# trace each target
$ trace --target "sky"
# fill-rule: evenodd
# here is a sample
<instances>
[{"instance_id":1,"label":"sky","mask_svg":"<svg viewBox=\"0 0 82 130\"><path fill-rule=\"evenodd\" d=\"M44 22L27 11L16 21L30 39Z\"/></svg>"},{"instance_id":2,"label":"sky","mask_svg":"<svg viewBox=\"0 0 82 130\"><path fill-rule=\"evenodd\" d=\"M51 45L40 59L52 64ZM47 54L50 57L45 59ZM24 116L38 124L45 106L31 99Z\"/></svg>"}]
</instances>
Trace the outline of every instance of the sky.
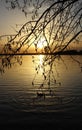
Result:
<instances>
[{"instance_id":1,"label":"sky","mask_svg":"<svg viewBox=\"0 0 82 130\"><path fill-rule=\"evenodd\" d=\"M25 23L27 19L22 12L17 9L15 10L10 10L6 9L5 4L4 6L4 2L0 2L0 35L6 34L10 34L15 32L14 28L17 27L14 25L18 24L22 24Z\"/></svg>"},{"instance_id":2,"label":"sky","mask_svg":"<svg viewBox=\"0 0 82 130\"><path fill-rule=\"evenodd\" d=\"M26 18L24 14L25 13L23 13L18 9L13 10L9 10L5 7L7 7L7 5L5 5L4 0L2 3L0 0L0 35L15 34L16 32L15 28L16 30L16 24L19 24L20 25L25 23L30 20L30 17L27 16ZM74 44L73 43L72 48L82 49L82 47L81 42L78 46L78 44ZM29 8L30 10L32 9L30 8Z\"/></svg>"}]
</instances>

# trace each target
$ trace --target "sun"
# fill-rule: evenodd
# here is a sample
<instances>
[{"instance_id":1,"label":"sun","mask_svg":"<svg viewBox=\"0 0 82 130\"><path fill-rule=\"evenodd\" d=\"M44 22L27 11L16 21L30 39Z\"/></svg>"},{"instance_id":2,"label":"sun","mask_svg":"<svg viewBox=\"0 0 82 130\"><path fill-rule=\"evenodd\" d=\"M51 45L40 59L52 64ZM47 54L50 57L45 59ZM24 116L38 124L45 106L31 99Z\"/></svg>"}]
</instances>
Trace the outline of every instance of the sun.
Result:
<instances>
[{"instance_id":1,"label":"sun","mask_svg":"<svg viewBox=\"0 0 82 130\"><path fill-rule=\"evenodd\" d=\"M37 48L42 49L47 45L45 40L46 39L42 38L38 41Z\"/></svg>"}]
</instances>

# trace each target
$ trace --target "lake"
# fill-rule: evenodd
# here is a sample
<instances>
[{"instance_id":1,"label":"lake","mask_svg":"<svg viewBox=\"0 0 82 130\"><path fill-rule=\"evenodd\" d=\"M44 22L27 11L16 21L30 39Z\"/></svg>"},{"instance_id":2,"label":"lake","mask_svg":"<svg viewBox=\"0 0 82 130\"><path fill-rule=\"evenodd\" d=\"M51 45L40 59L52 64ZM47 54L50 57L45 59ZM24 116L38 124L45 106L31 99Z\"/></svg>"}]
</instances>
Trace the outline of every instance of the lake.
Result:
<instances>
[{"instance_id":1,"label":"lake","mask_svg":"<svg viewBox=\"0 0 82 130\"><path fill-rule=\"evenodd\" d=\"M80 65L75 61L76 60L80 61L82 64L82 56L73 56L74 60L70 57L71 56L61 56L61 59L54 60L54 64L51 71L52 71L50 79L50 84L47 84L49 80L49 73L51 72L48 72L49 68L48 69L49 65L45 66L46 72L45 70L46 76L44 80L43 76L44 77L43 69L45 68L39 67L39 71L37 68L38 63L42 64L42 61L44 56L43 55L33 56L28 55L26 56L22 56L22 61L23 61L22 65L17 64L17 63L13 65L10 69L7 68L4 73L0 76L0 123L3 124L7 122L7 123L16 122L21 119L22 121L24 118L25 122L27 120L27 116L20 117L21 116L12 117L13 113L16 115L18 113L29 113L41 113L39 114L48 113L46 114L55 113L56 118L54 119L51 115L49 116L48 120L46 115L44 120L41 121L44 122L48 122L45 120L47 120L51 122L53 122L55 119L58 124L62 120L71 120L73 124L74 123L78 121L80 125L82 121L81 115L82 116L82 69ZM29 122L34 119L35 120L36 115L32 115L32 117L28 116L29 117L30 117ZM56 83L52 82L54 77ZM39 119L38 115L36 119ZM49 118L53 119L51 121L49 119ZM43 94L45 94L45 98L44 96ZM59 116L62 115L62 117ZM43 115L42 118L43 119Z\"/></svg>"}]
</instances>

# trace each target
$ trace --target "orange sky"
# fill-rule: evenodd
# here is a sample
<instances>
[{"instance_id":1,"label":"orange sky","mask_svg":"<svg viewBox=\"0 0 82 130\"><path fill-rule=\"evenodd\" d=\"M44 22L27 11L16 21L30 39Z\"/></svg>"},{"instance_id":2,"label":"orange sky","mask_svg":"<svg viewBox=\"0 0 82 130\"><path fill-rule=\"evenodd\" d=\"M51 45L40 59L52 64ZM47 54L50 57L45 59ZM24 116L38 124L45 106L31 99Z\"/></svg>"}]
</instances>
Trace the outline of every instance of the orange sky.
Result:
<instances>
[{"instance_id":1,"label":"orange sky","mask_svg":"<svg viewBox=\"0 0 82 130\"><path fill-rule=\"evenodd\" d=\"M22 12L17 9L15 10L8 11L4 5L4 2L0 2L0 35L9 34L15 34L16 32L15 28L16 30L16 24L20 24L19 25L23 24L27 21L30 20L30 17L28 17L26 18ZM82 46L80 41L80 44L72 44L71 47L75 49L77 48L78 49L82 49ZM1 41L0 43L1 45Z\"/></svg>"}]
</instances>

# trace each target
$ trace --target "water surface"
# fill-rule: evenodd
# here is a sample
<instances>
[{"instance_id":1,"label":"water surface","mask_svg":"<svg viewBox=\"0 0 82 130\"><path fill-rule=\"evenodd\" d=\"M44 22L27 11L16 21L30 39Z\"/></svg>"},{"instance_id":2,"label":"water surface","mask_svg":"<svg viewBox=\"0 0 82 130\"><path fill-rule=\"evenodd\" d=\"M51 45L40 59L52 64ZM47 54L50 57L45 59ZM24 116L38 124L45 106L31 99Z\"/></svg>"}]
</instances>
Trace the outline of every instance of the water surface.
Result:
<instances>
[{"instance_id":1,"label":"water surface","mask_svg":"<svg viewBox=\"0 0 82 130\"><path fill-rule=\"evenodd\" d=\"M51 90L53 91L53 95L50 95L50 92L46 84L45 85L43 90L45 93L45 99L41 97L42 98L38 98L37 95L37 91L39 91L39 87L42 81L42 76L41 71L43 70L39 70L39 74L37 74L36 79L35 78L36 82L35 86L32 85L32 82L34 78L36 72L35 70L36 66L37 65L32 62L32 57L30 56L23 56L23 63L21 66L17 64L15 64L12 68L8 69L6 69L5 73L2 75L0 75L0 107L1 111L2 106L8 107L8 108L17 109L21 111L29 111L27 112L34 111L50 112L55 111L63 111L72 110L73 112L78 110L78 112L81 111L82 102L82 74L81 69L78 63L76 62L68 56L62 56L62 60L59 60L55 62L55 66L53 68L54 73L58 83L59 83L60 81L61 85L53 84L51 86ZM74 56L74 58L77 58L81 63L82 61L82 56ZM63 59L63 63L62 61Z\"/></svg>"}]
</instances>

